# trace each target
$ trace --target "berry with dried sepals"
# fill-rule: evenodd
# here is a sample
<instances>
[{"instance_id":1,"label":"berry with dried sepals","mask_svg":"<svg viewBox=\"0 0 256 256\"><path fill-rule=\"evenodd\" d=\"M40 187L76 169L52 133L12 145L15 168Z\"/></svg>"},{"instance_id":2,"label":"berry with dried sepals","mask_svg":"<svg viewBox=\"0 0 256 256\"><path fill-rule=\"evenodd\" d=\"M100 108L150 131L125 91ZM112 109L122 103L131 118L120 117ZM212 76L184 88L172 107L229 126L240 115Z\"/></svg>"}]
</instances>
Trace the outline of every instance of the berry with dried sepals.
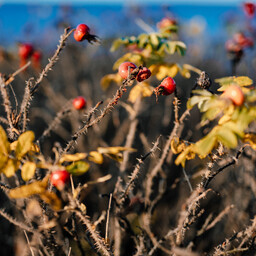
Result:
<instances>
[{"instance_id":1,"label":"berry with dried sepals","mask_svg":"<svg viewBox=\"0 0 256 256\"><path fill-rule=\"evenodd\" d=\"M147 79L151 76L151 72L148 68L144 67L142 67L144 68L140 70L136 78L138 82L141 82Z\"/></svg>"}]
</instances>

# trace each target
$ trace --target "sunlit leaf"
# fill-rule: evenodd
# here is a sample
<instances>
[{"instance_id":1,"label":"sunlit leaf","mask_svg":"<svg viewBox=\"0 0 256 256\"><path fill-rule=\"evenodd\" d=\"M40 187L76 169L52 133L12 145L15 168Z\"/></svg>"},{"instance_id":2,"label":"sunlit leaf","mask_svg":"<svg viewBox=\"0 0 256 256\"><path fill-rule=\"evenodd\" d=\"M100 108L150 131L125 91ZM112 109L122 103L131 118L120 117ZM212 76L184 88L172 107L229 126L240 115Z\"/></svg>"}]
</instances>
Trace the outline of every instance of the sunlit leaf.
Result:
<instances>
[{"instance_id":1,"label":"sunlit leaf","mask_svg":"<svg viewBox=\"0 0 256 256\"><path fill-rule=\"evenodd\" d=\"M97 149L99 153L103 154L116 161L121 162L123 161L123 156L121 152L125 151L134 152L136 151L136 149L125 147L98 147Z\"/></svg>"},{"instance_id":2,"label":"sunlit leaf","mask_svg":"<svg viewBox=\"0 0 256 256\"><path fill-rule=\"evenodd\" d=\"M92 151L89 153L88 160L96 163L97 164L102 164L103 162L103 158L102 154L96 151Z\"/></svg>"},{"instance_id":3,"label":"sunlit leaf","mask_svg":"<svg viewBox=\"0 0 256 256\"><path fill-rule=\"evenodd\" d=\"M204 158L205 157L212 151L216 144L216 137L213 131L212 132L197 142L195 144L195 152L199 155Z\"/></svg>"},{"instance_id":4,"label":"sunlit leaf","mask_svg":"<svg viewBox=\"0 0 256 256\"><path fill-rule=\"evenodd\" d=\"M10 148L10 143L8 141L7 136L5 132L5 131L1 125L0 128L0 169L2 169L6 163L8 159L8 156Z\"/></svg>"},{"instance_id":5,"label":"sunlit leaf","mask_svg":"<svg viewBox=\"0 0 256 256\"><path fill-rule=\"evenodd\" d=\"M66 154L62 155L62 156L59 161L60 165L61 164L64 162L72 162L81 160L86 158L87 154L85 153L77 153L75 154Z\"/></svg>"},{"instance_id":6,"label":"sunlit leaf","mask_svg":"<svg viewBox=\"0 0 256 256\"><path fill-rule=\"evenodd\" d=\"M67 171L73 175L81 175L88 171L90 167L89 163L88 163L84 161L79 161L72 163L73 164L67 166L66 169Z\"/></svg>"},{"instance_id":7,"label":"sunlit leaf","mask_svg":"<svg viewBox=\"0 0 256 256\"><path fill-rule=\"evenodd\" d=\"M23 180L26 181L30 180L34 176L36 169L36 164L33 162L29 162L29 161L24 163L21 169L21 175Z\"/></svg>"},{"instance_id":8,"label":"sunlit leaf","mask_svg":"<svg viewBox=\"0 0 256 256\"><path fill-rule=\"evenodd\" d=\"M113 74L110 74L106 75L103 77L102 78L100 82L102 89L107 90L111 83L121 84L122 80L123 80L121 76L117 73Z\"/></svg>"},{"instance_id":9,"label":"sunlit leaf","mask_svg":"<svg viewBox=\"0 0 256 256\"><path fill-rule=\"evenodd\" d=\"M149 35L147 34L141 34L138 38L138 47L140 48L144 48L149 39Z\"/></svg>"},{"instance_id":10,"label":"sunlit leaf","mask_svg":"<svg viewBox=\"0 0 256 256\"><path fill-rule=\"evenodd\" d=\"M8 178L13 176L17 170L18 169L17 162L13 159L8 159L7 163L6 164L2 170L2 171Z\"/></svg>"},{"instance_id":11,"label":"sunlit leaf","mask_svg":"<svg viewBox=\"0 0 256 256\"><path fill-rule=\"evenodd\" d=\"M175 161L176 166L177 165L181 164L184 168L185 166L186 160L190 159L194 159L196 155L195 156L194 149L195 145L193 144L189 145L189 146L185 148L185 150L181 152L178 156Z\"/></svg>"},{"instance_id":12,"label":"sunlit leaf","mask_svg":"<svg viewBox=\"0 0 256 256\"><path fill-rule=\"evenodd\" d=\"M186 144L177 137L174 137L171 141L171 149L174 154L178 154L185 150L186 146Z\"/></svg>"},{"instance_id":13,"label":"sunlit leaf","mask_svg":"<svg viewBox=\"0 0 256 256\"><path fill-rule=\"evenodd\" d=\"M19 160L20 159L26 154L30 151L33 144L33 141L35 137L34 133L32 131L28 131L26 132L25 132L19 136L17 145L15 151L16 156Z\"/></svg>"},{"instance_id":14,"label":"sunlit leaf","mask_svg":"<svg viewBox=\"0 0 256 256\"><path fill-rule=\"evenodd\" d=\"M153 87L151 87L148 83L144 82L142 82L134 86L131 90L129 94L128 100L133 103L135 103L138 97L150 97L152 95L153 91Z\"/></svg>"},{"instance_id":15,"label":"sunlit leaf","mask_svg":"<svg viewBox=\"0 0 256 256\"><path fill-rule=\"evenodd\" d=\"M234 82L240 86L249 86L253 84L253 80L246 76L238 76L240 77L235 77L234 80Z\"/></svg>"},{"instance_id":16,"label":"sunlit leaf","mask_svg":"<svg viewBox=\"0 0 256 256\"><path fill-rule=\"evenodd\" d=\"M159 36L155 33L151 33L150 36L150 40L152 45L154 49L157 49L159 45L161 40Z\"/></svg>"},{"instance_id":17,"label":"sunlit leaf","mask_svg":"<svg viewBox=\"0 0 256 256\"><path fill-rule=\"evenodd\" d=\"M51 206L53 210L57 211L61 209L62 207L62 203L58 196L54 193L50 191L49 191L46 190L39 194L39 195L41 199Z\"/></svg>"},{"instance_id":18,"label":"sunlit leaf","mask_svg":"<svg viewBox=\"0 0 256 256\"><path fill-rule=\"evenodd\" d=\"M249 143L251 147L255 150L256 150L256 134L252 134L248 133L246 135L245 133L245 137L244 135L243 141Z\"/></svg>"},{"instance_id":19,"label":"sunlit leaf","mask_svg":"<svg viewBox=\"0 0 256 256\"><path fill-rule=\"evenodd\" d=\"M218 139L222 144L228 148L235 148L237 146L238 142L237 136L234 133L234 132L229 129L225 127L220 127L216 135Z\"/></svg>"},{"instance_id":20,"label":"sunlit leaf","mask_svg":"<svg viewBox=\"0 0 256 256\"><path fill-rule=\"evenodd\" d=\"M122 39L118 39L114 41L110 49L111 52L116 51L120 46L124 44L124 41Z\"/></svg>"},{"instance_id":21,"label":"sunlit leaf","mask_svg":"<svg viewBox=\"0 0 256 256\"><path fill-rule=\"evenodd\" d=\"M41 181L34 181L33 183L26 185L21 186L10 190L9 192L9 196L12 198L26 198L36 194L40 194L45 192L46 190L47 189L49 176L47 176Z\"/></svg>"}]
</instances>

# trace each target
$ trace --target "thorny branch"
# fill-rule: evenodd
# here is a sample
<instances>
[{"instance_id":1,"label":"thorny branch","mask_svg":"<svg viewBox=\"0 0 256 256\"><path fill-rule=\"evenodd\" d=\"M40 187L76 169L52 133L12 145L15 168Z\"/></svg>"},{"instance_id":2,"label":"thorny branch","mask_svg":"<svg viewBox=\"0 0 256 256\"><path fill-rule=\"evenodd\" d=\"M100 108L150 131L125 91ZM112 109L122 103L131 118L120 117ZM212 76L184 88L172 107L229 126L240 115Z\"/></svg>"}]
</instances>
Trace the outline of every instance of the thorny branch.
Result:
<instances>
[{"instance_id":1,"label":"thorny branch","mask_svg":"<svg viewBox=\"0 0 256 256\"><path fill-rule=\"evenodd\" d=\"M139 71L142 67L137 67L139 68L134 69L128 78L124 80L122 84L117 91L115 95L112 99L103 110L101 114L91 121L87 121L85 125L76 132L72 137L72 139L67 145L64 149L62 153L67 153L74 145L77 140L82 134L86 134L88 129L94 125L100 122L113 108L118 102L119 100L122 96L125 91L127 86L131 86Z\"/></svg>"}]
</instances>

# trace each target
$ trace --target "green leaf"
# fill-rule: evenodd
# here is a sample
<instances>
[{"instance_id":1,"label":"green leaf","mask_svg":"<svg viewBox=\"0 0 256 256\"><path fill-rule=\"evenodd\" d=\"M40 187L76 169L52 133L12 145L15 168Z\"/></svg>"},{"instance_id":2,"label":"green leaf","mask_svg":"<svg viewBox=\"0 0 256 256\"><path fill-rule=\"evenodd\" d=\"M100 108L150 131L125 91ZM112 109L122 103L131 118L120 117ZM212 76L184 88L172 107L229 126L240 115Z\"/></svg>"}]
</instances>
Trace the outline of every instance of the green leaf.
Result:
<instances>
[{"instance_id":1,"label":"green leaf","mask_svg":"<svg viewBox=\"0 0 256 256\"><path fill-rule=\"evenodd\" d=\"M144 48L147 43L149 39L149 35L147 34L141 34L138 38L138 47L140 48Z\"/></svg>"},{"instance_id":2,"label":"green leaf","mask_svg":"<svg viewBox=\"0 0 256 256\"><path fill-rule=\"evenodd\" d=\"M195 152L199 155L204 158L205 157L213 150L216 144L216 138L214 132L214 130L212 130L209 134L202 139L198 141L195 145Z\"/></svg>"},{"instance_id":3,"label":"green leaf","mask_svg":"<svg viewBox=\"0 0 256 256\"><path fill-rule=\"evenodd\" d=\"M155 33L151 33L153 34L150 34L150 40L152 45L154 49L157 49L159 45L161 40L159 36Z\"/></svg>"},{"instance_id":4,"label":"green leaf","mask_svg":"<svg viewBox=\"0 0 256 256\"><path fill-rule=\"evenodd\" d=\"M32 146L33 146L33 141L35 137L34 133L31 131L27 131L20 135L18 139L18 144L17 144L15 152L16 156L19 160L26 154L30 151Z\"/></svg>"},{"instance_id":5,"label":"green leaf","mask_svg":"<svg viewBox=\"0 0 256 256\"><path fill-rule=\"evenodd\" d=\"M88 171L90 166L89 163L88 163L84 161L79 161L72 163L73 164L67 166L66 169L67 171L73 175L81 175Z\"/></svg>"},{"instance_id":6,"label":"green leaf","mask_svg":"<svg viewBox=\"0 0 256 256\"><path fill-rule=\"evenodd\" d=\"M176 50L176 46L175 42L169 41L170 42L166 42L166 49L168 53L172 55L173 54L174 54Z\"/></svg>"},{"instance_id":7,"label":"green leaf","mask_svg":"<svg viewBox=\"0 0 256 256\"><path fill-rule=\"evenodd\" d=\"M220 108L211 108L207 110L202 117L202 122L203 122L207 120L212 120L216 118L222 111L222 109Z\"/></svg>"},{"instance_id":8,"label":"green leaf","mask_svg":"<svg viewBox=\"0 0 256 256\"><path fill-rule=\"evenodd\" d=\"M228 148L235 148L237 146L238 142L237 137L233 131L232 131L226 127L224 127L220 126L216 134L216 135L218 139L222 144Z\"/></svg>"},{"instance_id":9,"label":"green leaf","mask_svg":"<svg viewBox=\"0 0 256 256\"><path fill-rule=\"evenodd\" d=\"M30 180L34 176L36 169L36 164L33 162L29 162L29 161L24 163L21 169L21 175L23 180L26 181Z\"/></svg>"},{"instance_id":10,"label":"green leaf","mask_svg":"<svg viewBox=\"0 0 256 256\"><path fill-rule=\"evenodd\" d=\"M124 44L123 40L119 39L118 39L114 41L110 49L111 52L113 52L117 50L120 46Z\"/></svg>"}]
</instances>

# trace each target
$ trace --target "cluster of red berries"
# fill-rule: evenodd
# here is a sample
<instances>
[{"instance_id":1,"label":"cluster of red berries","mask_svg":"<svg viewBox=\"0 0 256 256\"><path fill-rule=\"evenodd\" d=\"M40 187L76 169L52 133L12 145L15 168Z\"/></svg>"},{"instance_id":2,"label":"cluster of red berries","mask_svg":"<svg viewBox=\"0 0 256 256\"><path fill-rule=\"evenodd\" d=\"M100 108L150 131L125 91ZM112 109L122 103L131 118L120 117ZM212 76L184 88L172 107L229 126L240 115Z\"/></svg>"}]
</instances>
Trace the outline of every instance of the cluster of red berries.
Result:
<instances>
[{"instance_id":1,"label":"cluster of red berries","mask_svg":"<svg viewBox=\"0 0 256 256\"><path fill-rule=\"evenodd\" d=\"M246 1L248 2L243 3L243 8L246 15L250 18L254 17L256 9L255 3L254 3L251 1Z\"/></svg>"},{"instance_id":2,"label":"cluster of red berries","mask_svg":"<svg viewBox=\"0 0 256 256\"><path fill-rule=\"evenodd\" d=\"M130 71L131 74L133 70L137 68L137 67L134 63L130 62L123 62L119 67L118 72L120 76L124 79L127 79ZM138 72L138 73L136 77L137 81L140 82L141 82L147 79L151 76L151 72L148 68L144 67Z\"/></svg>"},{"instance_id":3,"label":"cluster of red berries","mask_svg":"<svg viewBox=\"0 0 256 256\"><path fill-rule=\"evenodd\" d=\"M82 41L86 40L90 43L95 42L99 42L98 36L90 34L90 28L85 24L79 24L76 28L74 32L74 39L79 42Z\"/></svg>"},{"instance_id":4,"label":"cluster of red berries","mask_svg":"<svg viewBox=\"0 0 256 256\"><path fill-rule=\"evenodd\" d=\"M154 89L154 92L156 95L157 98L160 95L169 95L175 92L176 86L176 84L173 78L172 77L168 77L164 79L159 86ZM137 67L134 63L130 62L123 62L119 67L118 72L120 76L124 79L127 79L130 71L130 74L133 70L137 68ZM136 77L137 81L140 82L141 82L147 79L151 76L151 72L148 68L144 67L139 71L139 72Z\"/></svg>"},{"instance_id":5,"label":"cluster of red berries","mask_svg":"<svg viewBox=\"0 0 256 256\"><path fill-rule=\"evenodd\" d=\"M27 61L31 58L33 66L36 69L40 69L41 65L41 62L42 54L39 50L35 50L32 44L28 43L19 43L18 48L18 52L20 59L20 66L21 66L25 65Z\"/></svg>"},{"instance_id":6,"label":"cluster of red berries","mask_svg":"<svg viewBox=\"0 0 256 256\"><path fill-rule=\"evenodd\" d=\"M228 53L232 55L235 58L239 60L242 56L244 51L244 49L255 46L254 45L254 42L252 38L248 37L245 36L244 33L240 32L238 32L234 34L233 38L227 41L225 45L225 47Z\"/></svg>"}]
</instances>

